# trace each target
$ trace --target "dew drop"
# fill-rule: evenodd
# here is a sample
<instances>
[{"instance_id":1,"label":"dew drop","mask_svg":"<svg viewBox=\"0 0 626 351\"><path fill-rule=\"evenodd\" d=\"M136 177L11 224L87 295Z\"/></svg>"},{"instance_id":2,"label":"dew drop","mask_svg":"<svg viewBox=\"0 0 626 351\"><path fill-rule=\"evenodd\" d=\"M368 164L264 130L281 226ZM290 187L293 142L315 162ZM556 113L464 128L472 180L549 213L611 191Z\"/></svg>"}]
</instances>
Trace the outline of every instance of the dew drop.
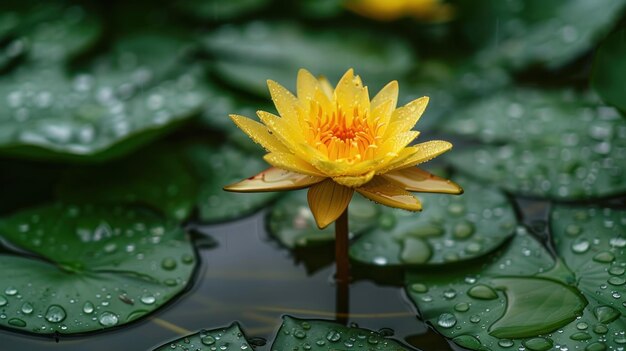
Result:
<instances>
[{"instance_id":1,"label":"dew drop","mask_svg":"<svg viewBox=\"0 0 626 351\"><path fill-rule=\"evenodd\" d=\"M604 325L602 324L598 324L593 327L593 331L594 333L602 335L607 333L608 332L608 328Z\"/></svg>"},{"instance_id":2,"label":"dew drop","mask_svg":"<svg viewBox=\"0 0 626 351\"><path fill-rule=\"evenodd\" d=\"M443 294L444 298L448 299L452 299L456 297L457 294L455 290L453 289L448 289L443 292Z\"/></svg>"},{"instance_id":3,"label":"dew drop","mask_svg":"<svg viewBox=\"0 0 626 351\"><path fill-rule=\"evenodd\" d=\"M578 341L583 340L588 340L592 338L592 336L586 332L576 332L570 336L570 339Z\"/></svg>"},{"instance_id":4,"label":"dew drop","mask_svg":"<svg viewBox=\"0 0 626 351\"><path fill-rule=\"evenodd\" d=\"M619 311L612 307L607 305L602 305L604 306L599 306L594 309L594 314L597 320L602 323L609 323L617 319L620 315Z\"/></svg>"},{"instance_id":5,"label":"dew drop","mask_svg":"<svg viewBox=\"0 0 626 351\"><path fill-rule=\"evenodd\" d=\"M513 346L514 344L514 342L512 340L508 339L502 339L498 341L498 345L501 347L508 348Z\"/></svg>"},{"instance_id":6,"label":"dew drop","mask_svg":"<svg viewBox=\"0 0 626 351\"><path fill-rule=\"evenodd\" d=\"M201 340L202 344L207 345L207 346L215 344L216 340L213 336L209 335L205 335L207 336L201 337Z\"/></svg>"},{"instance_id":7,"label":"dew drop","mask_svg":"<svg viewBox=\"0 0 626 351\"><path fill-rule=\"evenodd\" d=\"M608 283L615 286L618 286L626 284L626 278L622 277L614 276L608 279Z\"/></svg>"},{"instance_id":8,"label":"dew drop","mask_svg":"<svg viewBox=\"0 0 626 351\"><path fill-rule=\"evenodd\" d=\"M593 258L594 261L601 263L610 263L615 260L615 256L610 252L606 251L604 251L597 253Z\"/></svg>"},{"instance_id":9,"label":"dew drop","mask_svg":"<svg viewBox=\"0 0 626 351\"><path fill-rule=\"evenodd\" d=\"M540 337L536 337L528 340L523 341L522 344L528 349L534 351L546 351L553 347L553 341L550 339Z\"/></svg>"},{"instance_id":10,"label":"dew drop","mask_svg":"<svg viewBox=\"0 0 626 351\"><path fill-rule=\"evenodd\" d=\"M304 339L306 337L306 333L305 331L301 329L298 329L293 332L294 337L295 337L299 339Z\"/></svg>"},{"instance_id":11,"label":"dew drop","mask_svg":"<svg viewBox=\"0 0 626 351\"><path fill-rule=\"evenodd\" d=\"M619 275L623 275L625 273L626 269L625 267L617 266L613 266L608 270L609 274L617 276Z\"/></svg>"},{"instance_id":12,"label":"dew drop","mask_svg":"<svg viewBox=\"0 0 626 351\"><path fill-rule=\"evenodd\" d=\"M0 295L0 307L7 305L8 301L6 297L2 295Z\"/></svg>"},{"instance_id":13,"label":"dew drop","mask_svg":"<svg viewBox=\"0 0 626 351\"><path fill-rule=\"evenodd\" d=\"M574 242L571 247L572 251L575 253L581 254L586 252L589 250L590 246L590 242L586 239L582 239Z\"/></svg>"},{"instance_id":14,"label":"dew drop","mask_svg":"<svg viewBox=\"0 0 626 351\"><path fill-rule=\"evenodd\" d=\"M161 267L164 269L169 271L174 270L177 266L176 260L172 258L164 258L161 263Z\"/></svg>"},{"instance_id":15,"label":"dew drop","mask_svg":"<svg viewBox=\"0 0 626 351\"><path fill-rule=\"evenodd\" d=\"M16 288L12 287L7 287L5 290L5 294L9 296L13 296L17 294L18 292L18 290Z\"/></svg>"},{"instance_id":16,"label":"dew drop","mask_svg":"<svg viewBox=\"0 0 626 351\"><path fill-rule=\"evenodd\" d=\"M457 303L454 307L455 310L459 312L465 312L469 310L470 306L468 303L464 302L459 302L461 303Z\"/></svg>"},{"instance_id":17,"label":"dew drop","mask_svg":"<svg viewBox=\"0 0 626 351\"><path fill-rule=\"evenodd\" d=\"M101 325L105 327L110 327L115 325L118 323L118 319L117 315L116 315L111 312L105 311L99 316L98 320L100 324Z\"/></svg>"},{"instance_id":18,"label":"dew drop","mask_svg":"<svg viewBox=\"0 0 626 351\"><path fill-rule=\"evenodd\" d=\"M481 319L479 315L472 315L470 318L470 322L472 323L476 323L480 322Z\"/></svg>"},{"instance_id":19,"label":"dew drop","mask_svg":"<svg viewBox=\"0 0 626 351\"><path fill-rule=\"evenodd\" d=\"M156 299L153 294L145 294L141 296L140 301L145 304L147 305L151 305L155 303Z\"/></svg>"},{"instance_id":20,"label":"dew drop","mask_svg":"<svg viewBox=\"0 0 626 351\"><path fill-rule=\"evenodd\" d=\"M341 334L335 330L331 330L327 333L326 338L326 339L332 342L336 342L341 339Z\"/></svg>"},{"instance_id":21,"label":"dew drop","mask_svg":"<svg viewBox=\"0 0 626 351\"><path fill-rule=\"evenodd\" d=\"M45 315L45 319L49 322L54 323L58 323L62 321L66 318L66 312L61 306L57 305L51 305L47 310L46 314Z\"/></svg>"},{"instance_id":22,"label":"dew drop","mask_svg":"<svg viewBox=\"0 0 626 351\"><path fill-rule=\"evenodd\" d=\"M454 226L453 232L453 236L457 239L465 239L469 237L473 234L475 230L474 226L471 222L467 221L462 221L458 223Z\"/></svg>"},{"instance_id":23,"label":"dew drop","mask_svg":"<svg viewBox=\"0 0 626 351\"><path fill-rule=\"evenodd\" d=\"M577 236L581 234L582 230L582 229L579 225L573 224L569 224L566 228L566 234L570 235L571 236Z\"/></svg>"},{"instance_id":24,"label":"dew drop","mask_svg":"<svg viewBox=\"0 0 626 351\"><path fill-rule=\"evenodd\" d=\"M488 286L483 284L479 284L475 286L474 286L468 290L467 294L471 297L477 299L486 300L490 300L495 299L498 297L496 292L495 291L495 290Z\"/></svg>"},{"instance_id":25,"label":"dew drop","mask_svg":"<svg viewBox=\"0 0 626 351\"><path fill-rule=\"evenodd\" d=\"M584 322L579 322L578 324L577 322L576 328L579 330L586 330L588 328L588 324Z\"/></svg>"},{"instance_id":26,"label":"dew drop","mask_svg":"<svg viewBox=\"0 0 626 351\"><path fill-rule=\"evenodd\" d=\"M451 328L455 326L457 322L456 318L453 314L449 313L442 313L439 317L437 323L437 324L443 328Z\"/></svg>"},{"instance_id":27,"label":"dew drop","mask_svg":"<svg viewBox=\"0 0 626 351\"><path fill-rule=\"evenodd\" d=\"M87 314L89 314L93 313L94 309L94 304L91 302L87 301L83 306L83 312Z\"/></svg>"},{"instance_id":28,"label":"dew drop","mask_svg":"<svg viewBox=\"0 0 626 351\"><path fill-rule=\"evenodd\" d=\"M424 293L428 292L428 287L424 284L419 283L415 283L411 285L410 284L410 288L413 292L418 293ZM0 306L2 306L1 302L0 301ZM0 297L1 299L1 295Z\"/></svg>"},{"instance_id":29,"label":"dew drop","mask_svg":"<svg viewBox=\"0 0 626 351\"><path fill-rule=\"evenodd\" d=\"M18 318L11 318L10 320L9 318L8 324L9 324L16 327L22 327L20 328L26 327L27 323L23 320Z\"/></svg>"},{"instance_id":30,"label":"dew drop","mask_svg":"<svg viewBox=\"0 0 626 351\"><path fill-rule=\"evenodd\" d=\"M32 313L34 309L32 305L28 302L24 302L21 307L21 311L25 314L30 314Z\"/></svg>"}]
</instances>

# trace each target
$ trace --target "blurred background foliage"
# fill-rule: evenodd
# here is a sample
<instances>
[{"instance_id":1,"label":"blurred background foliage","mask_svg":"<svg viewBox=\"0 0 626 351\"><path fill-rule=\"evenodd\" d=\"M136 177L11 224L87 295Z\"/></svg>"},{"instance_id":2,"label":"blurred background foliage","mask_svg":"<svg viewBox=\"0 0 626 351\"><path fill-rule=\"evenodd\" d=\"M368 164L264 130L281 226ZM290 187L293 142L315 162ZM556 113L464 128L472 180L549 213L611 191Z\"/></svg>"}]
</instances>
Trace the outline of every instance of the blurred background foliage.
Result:
<instances>
[{"instance_id":1,"label":"blurred background foliage","mask_svg":"<svg viewBox=\"0 0 626 351\"><path fill-rule=\"evenodd\" d=\"M58 226L87 227L94 232L103 231L101 223L115 222L121 207L163 223L171 248L164 253L154 253L156 265L168 258L170 250L189 252L194 242L178 228L190 224L231 221L271 205L279 194L240 195L222 192L221 186L264 169L260 150L227 118L231 112L253 117L256 110L274 110L264 81L273 79L294 91L297 69L305 68L334 82L352 66L374 93L390 80L400 81L400 104L425 95L432 101L417 127L427 139L441 136L454 141L456 146L438 165L437 173L448 173L466 187L467 195L456 200L426 196L429 201L418 223L396 212L378 209L366 202L353 204L354 237L363 234L351 248L351 257L357 264L400 267L438 266L467 260L476 264L487 257L513 257L505 245L511 240L521 240L514 227L525 220L513 196L587 205L592 200L597 208L623 207L626 184L626 0L392 0L285 0L69 1L10 1L0 3L0 230L5 248L0 254L3 264L20 267L14 252L41 255L54 262L79 250L74 244L48 253L19 233L29 231L22 218L46 237ZM302 197L296 194L280 198L267 216L269 234L300 259L333 240L332 232L317 232ZM174 279L178 285L160 285L168 294L155 307L166 302L190 282L192 258L177 266L155 273L154 280ZM509 347L515 343L463 338L454 342L471 349ZM93 323L67 330L52 322L37 333L87 331L118 325ZM54 284L57 272L42 273L36 284L43 290ZM529 239L540 253L534 264L552 266L543 246ZM75 212L80 207L86 222L79 225L59 214ZM93 260L82 255L75 262L59 265L62 273ZM425 306L425 316L446 335L447 327ZM417 278L414 270L407 275L407 287L415 287L414 280L437 281L436 277ZM617 256L616 265L624 262L624 245L607 247ZM312 271L329 264L318 260L305 260ZM130 220L116 222L120 233L134 226ZM121 257L122 266L132 270L136 263L129 257ZM62 221L48 228L38 222L42 219ZM6 319L0 323L11 328L22 328ZM453 275L445 284L460 285ZM147 309L124 322L151 312ZM0 290L7 278L0 273ZM422 294L418 286L410 295ZM108 246L94 248L96 254Z\"/></svg>"}]
</instances>

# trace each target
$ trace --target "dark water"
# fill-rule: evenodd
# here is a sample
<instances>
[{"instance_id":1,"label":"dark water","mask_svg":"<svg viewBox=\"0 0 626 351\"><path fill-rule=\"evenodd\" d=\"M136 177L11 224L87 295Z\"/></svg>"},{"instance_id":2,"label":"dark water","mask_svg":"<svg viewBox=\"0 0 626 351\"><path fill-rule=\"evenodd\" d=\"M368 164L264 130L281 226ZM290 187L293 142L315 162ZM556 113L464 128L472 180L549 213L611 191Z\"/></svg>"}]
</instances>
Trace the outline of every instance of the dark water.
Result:
<instances>
[{"instance_id":1,"label":"dark water","mask_svg":"<svg viewBox=\"0 0 626 351\"><path fill-rule=\"evenodd\" d=\"M302 318L334 319L337 290L330 280L335 268L331 265L309 275L303 263L295 264L290 253L268 238L265 228L263 212L232 223L202 227L201 231L208 234L217 241L217 247L200 249L201 261L196 280L191 289L170 305L137 323L106 332L77 337L59 336L58 342L52 337L42 337L17 334L0 329L0 350L66 350L70 351L147 350L203 328L209 329L228 325L235 320L241 323L248 337L263 337L268 339L268 344L257 350L269 350L273 336L281 322L281 316L287 314ZM350 322L369 329L392 328L395 332L394 338L424 350L451 350L447 343L418 320L413 306L405 297L401 288L377 285L371 281L363 280L352 283L350 287Z\"/></svg>"}]
</instances>

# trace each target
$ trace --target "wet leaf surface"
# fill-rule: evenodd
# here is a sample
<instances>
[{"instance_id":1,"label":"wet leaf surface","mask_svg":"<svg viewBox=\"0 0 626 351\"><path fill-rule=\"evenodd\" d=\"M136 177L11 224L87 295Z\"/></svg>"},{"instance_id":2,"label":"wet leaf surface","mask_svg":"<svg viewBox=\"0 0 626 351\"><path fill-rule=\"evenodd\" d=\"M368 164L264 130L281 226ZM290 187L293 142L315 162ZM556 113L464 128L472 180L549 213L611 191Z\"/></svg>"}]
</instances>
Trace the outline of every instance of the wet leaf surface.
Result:
<instances>
[{"instance_id":1,"label":"wet leaf surface","mask_svg":"<svg viewBox=\"0 0 626 351\"><path fill-rule=\"evenodd\" d=\"M307 203L307 190L293 191L276 202L274 206L267 216L269 233L282 244L289 248L314 246L333 242L335 237L334 226L330 226L321 231L317 226ZM380 206L358 195L354 195L349 206L349 225L351 237L355 237L376 226L379 220Z\"/></svg>"},{"instance_id":2,"label":"wet leaf surface","mask_svg":"<svg viewBox=\"0 0 626 351\"><path fill-rule=\"evenodd\" d=\"M215 222L231 220L250 214L262 208L281 194L276 192L249 194L233 193L224 191L222 187L253 176L269 167L261 158L254 154L250 155L232 146L215 146L208 143L192 142L185 146L183 153L193 175L199 181L199 190L197 194L198 215L201 222Z\"/></svg>"},{"instance_id":3,"label":"wet leaf surface","mask_svg":"<svg viewBox=\"0 0 626 351\"><path fill-rule=\"evenodd\" d=\"M400 343L377 332L361 328L353 327L348 327L334 322L321 320L308 320L293 318L295 317L285 316L282 324L272 345L272 350L290 350L299 349L319 351L326 350L382 350L411 350L413 349Z\"/></svg>"},{"instance_id":4,"label":"wet leaf surface","mask_svg":"<svg viewBox=\"0 0 626 351\"><path fill-rule=\"evenodd\" d=\"M626 322L623 284L626 265L625 211L598 207L568 207L558 206L551 213L551 231L559 258L556 262L537 240L520 230L511 243L494 257L445 275L434 272L410 271L407 276L407 291L424 317L440 332L462 346L477 350L485 347L491 349L515 349L522 346L531 350L547 350L556 345L570 349L601 350L619 349L625 342ZM582 235L593 231L593 238Z\"/></svg>"},{"instance_id":5,"label":"wet leaf surface","mask_svg":"<svg viewBox=\"0 0 626 351\"><path fill-rule=\"evenodd\" d=\"M440 194L417 194L423 204L423 212L417 213L383 208L377 227L360 236L350 247L350 258L364 264L383 266L393 266L436 265L472 259L485 255L496 249L512 235L517 222L514 210L510 202L502 193L470 180L459 178L458 183L463 185L464 194L457 196L448 196Z\"/></svg>"},{"instance_id":6,"label":"wet leaf surface","mask_svg":"<svg viewBox=\"0 0 626 351\"><path fill-rule=\"evenodd\" d=\"M36 158L80 160L101 160L122 154L153 139L201 110L203 99L203 92L197 80L201 72L197 70L187 69L175 72L172 66L180 57L165 38L156 39L149 35L137 35L121 41L116 49L109 55L94 60L93 66L82 69L78 74L69 74L60 66L41 64L37 62L21 65L8 75L0 77L0 96L6 97L0 105L0 153L16 156ZM170 57L155 61L155 57ZM163 55L162 49L170 50Z\"/></svg>"},{"instance_id":7,"label":"wet leaf surface","mask_svg":"<svg viewBox=\"0 0 626 351\"><path fill-rule=\"evenodd\" d=\"M264 8L271 2L268 0L231 0L227 1L213 0L204 1L202 0L179 0L174 4L179 10L188 15L206 21L215 22L232 20L249 14Z\"/></svg>"},{"instance_id":8,"label":"wet leaf surface","mask_svg":"<svg viewBox=\"0 0 626 351\"><path fill-rule=\"evenodd\" d=\"M596 92L600 95L605 102L618 108L624 113L626 113L626 92L624 91L623 82L626 81L626 28L622 28L609 36L600 46L594 57L594 66L591 83Z\"/></svg>"},{"instance_id":9,"label":"wet leaf surface","mask_svg":"<svg viewBox=\"0 0 626 351\"><path fill-rule=\"evenodd\" d=\"M213 351L217 350L228 351L239 351L252 350L252 348L246 339L238 324L234 323L228 327L209 330L201 330L200 332L180 338L154 349L154 351L169 351L173 350L186 351L192 350L197 351Z\"/></svg>"},{"instance_id":10,"label":"wet leaf surface","mask_svg":"<svg viewBox=\"0 0 626 351\"><path fill-rule=\"evenodd\" d=\"M191 243L182 229L149 211L140 208L113 206L66 206L58 204L23 211L0 221L0 237L8 247L19 251L20 255L5 253L1 254L0 293L0 325L7 328L41 334L64 334L89 332L122 325L133 321L161 307L185 289L191 278L197 259Z\"/></svg>"},{"instance_id":11,"label":"wet leaf surface","mask_svg":"<svg viewBox=\"0 0 626 351\"><path fill-rule=\"evenodd\" d=\"M158 209L171 218L182 221L188 218L196 204L198 182L192 176L188 166L182 159L180 151L174 144L162 143L142 150L124 159L101 165L93 165L72 168L65 173L57 187L57 198L66 203L97 203L114 205L119 204L138 204Z\"/></svg>"},{"instance_id":12,"label":"wet leaf surface","mask_svg":"<svg viewBox=\"0 0 626 351\"><path fill-rule=\"evenodd\" d=\"M537 0L523 1L472 0L461 3L462 25L463 32L475 45L483 47L483 51L477 57L487 65L495 63L512 67L516 69L524 68L530 65L541 65L551 69L558 68L573 61L591 48L596 40L606 34L619 19L626 5L626 1L601 0L592 2L583 0L567 1L547 1Z\"/></svg>"},{"instance_id":13,"label":"wet leaf surface","mask_svg":"<svg viewBox=\"0 0 626 351\"><path fill-rule=\"evenodd\" d=\"M508 144L503 146L481 146L459 150L449 155L449 159L459 170L478 179L496 184L513 193L564 200L586 199L610 196L626 192L626 179L620 175L626 172L626 123L613 108L599 105L592 99L568 92L520 90L515 90L497 95L477 103L455 116L445 127L446 131L477 139L487 143Z\"/></svg>"},{"instance_id":14,"label":"wet leaf surface","mask_svg":"<svg viewBox=\"0 0 626 351\"><path fill-rule=\"evenodd\" d=\"M416 60L409 45L399 38L386 38L379 40L376 33L345 30L328 32L321 30L311 30L289 23L252 22L242 26L226 25L207 36L204 41L205 49L215 57L214 72L233 86L264 97L269 96L266 84L266 79L273 79L294 92L297 72L301 68L306 68L314 74L326 76L333 84L358 61L358 71L372 91L376 91L388 82L402 76L412 68ZM333 60L328 59L328 54L332 52ZM346 37L351 37L350 41L342 40Z\"/></svg>"},{"instance_id":15,"label":"wet leaf surface","mask_svg":"<svg viewBox=\"0 0 626 351\"><path fill-rule=\"evenodd\" d=\"M300 319L284 315L282 324L276 335L270 350L297 350L301 349L314 351L331 350L360 350L381 351L392 350L397 351L414 349L404 345L382 333L356 327L350 327L331 321L322 320ZM203 330L195 334L189 335L159 347L154 351L181 350L214 351L218 349L225 351L234 350L238 351L251 349L252 341L247 341L238 324L234 323L229 327L210 330Z\"/></svg>"}]
</instances>

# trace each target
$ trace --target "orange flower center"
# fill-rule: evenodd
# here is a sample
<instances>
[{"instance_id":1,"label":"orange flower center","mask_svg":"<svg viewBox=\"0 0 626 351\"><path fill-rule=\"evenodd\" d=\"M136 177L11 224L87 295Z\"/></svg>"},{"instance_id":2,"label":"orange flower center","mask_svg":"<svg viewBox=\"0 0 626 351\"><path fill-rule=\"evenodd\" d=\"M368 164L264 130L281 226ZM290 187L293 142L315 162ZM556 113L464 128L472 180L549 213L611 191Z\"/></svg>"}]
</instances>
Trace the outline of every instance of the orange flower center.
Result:
<instances>
[{"instance_id":1,"label":"orange flower center","mask_svg":"<svg viewBox=\"0 0 626 351\"><path fill-rule=\"evenodd\" d=\"M323 153L332 161L342 160L349 163L353 163L374 158L377 144L381 138L380 133L381 129L377 122L370 119L367 111L360 111L356 106L351 113L344 113L338 105L331 111L324 111L318 104L310 108L310 114L307 123L309 129L305 132L307 143Z\"/></svg>"}]
</instances>

